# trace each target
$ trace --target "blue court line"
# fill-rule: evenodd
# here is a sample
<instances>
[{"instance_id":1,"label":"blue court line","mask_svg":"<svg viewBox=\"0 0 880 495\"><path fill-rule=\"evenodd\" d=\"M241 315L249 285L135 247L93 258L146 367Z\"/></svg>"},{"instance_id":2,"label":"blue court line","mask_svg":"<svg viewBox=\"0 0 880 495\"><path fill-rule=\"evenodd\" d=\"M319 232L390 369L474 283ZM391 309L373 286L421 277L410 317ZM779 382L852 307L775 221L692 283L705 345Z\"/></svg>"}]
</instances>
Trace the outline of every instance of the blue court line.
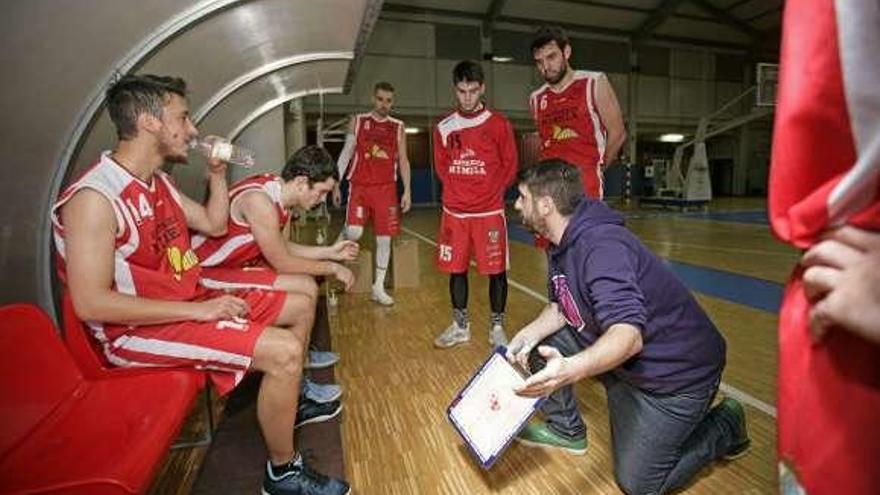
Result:
<instances>
[{"instance_id":1,"label":"blue court line","mask_svg":"<svg viewBox=\"0 0 880 495\"><path fill-rule=\"evenodd\" d=\"M678 217L713 221L765 225L769 224L768 214L766 210L740 210L736 211L698 212L679 213L673 212L664 212L640 213L625 214L626 218L639 219L665 217Z\"/></svg>"},{"instance_id":2,"label":"blue court line","mask_svg":"<svg viewBox=\"0 0 880 495\"><path fill-rule=\"evenodd\" d=\"M783 295L783 285L756 278L716 269L704 267L667 259L662 259L690 290L738 304L773 313L778 313ZM509 238L530 245L534 245L534 237L522 226L516 223L508 223Z\"/></svg>"}]
</instances>

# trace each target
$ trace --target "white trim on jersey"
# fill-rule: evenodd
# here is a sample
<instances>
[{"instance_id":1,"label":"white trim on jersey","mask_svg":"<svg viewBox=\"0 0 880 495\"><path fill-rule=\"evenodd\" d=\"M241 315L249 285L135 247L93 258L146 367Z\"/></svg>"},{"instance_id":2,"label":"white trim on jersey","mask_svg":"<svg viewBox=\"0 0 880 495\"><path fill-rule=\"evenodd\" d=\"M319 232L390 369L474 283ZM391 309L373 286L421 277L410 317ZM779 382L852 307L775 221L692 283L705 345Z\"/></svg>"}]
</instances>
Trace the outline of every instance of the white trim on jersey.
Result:
<instances>
[{"instance_id":1,"label":"white trim on jersey","mask_svg":"<svg viewBox=\"0 0 880 495\"><path fill-rule=\"evenodd\" d=\"M501 214L500 215L504 216L504 209L493 210L488 212L466 213L460 213L452 212L443 205L442 209L445 213L451 216L458 218L480 218L492 216Z\"/></svg>"},{"instance_id":2,"label":"white trim on jersey","mask_svg":"<svg viewBox=\"0 0 880 495\"><path fill-rule=\"evenodd\" d=\"M115 340L113 344L114 348L147 354L220 363L224 363L239 367L249 368L253 360L248 356L191 344L155 339L148 339L136 336L125 336Z\"/></svg>"},{"instance_id":3,"label":"white trim on jersey","mask_svg":"<svg viewBox=\"0 0 880 495\"><path fill-rule=\"evenodd\" d=\"M244 282L238 282L226 280L221 280L212 278L208 275L202 275L199 281L200 285L208 289L219 290L257 289L268 290L274 290L274 286L271 284L260 284L252 281Z\"/></svg>"},{"instance_id":4,"label":"white trim on jersey","mask_svg":"<svg viewBox=\"0 0 880 495\"><path fill-rule=\"evenodd\" d=\"M856 162L833 189L827 199L830 224L837 225L845 223L847 219L875 201L880 181L880 108L877 104L876 89L880 83L880 69L876 63L876 50L880 43L880 32L875 28L880 18L880 9L868 3L835 0L834 7L838 20L839 57L846 104L857 157Z\"/></svg>"},{"instance_id":5,"label":"white trim on jersey","mask_svg":"<svg viewBox=\"0 0 880 495\"><path fill-rule=\"evenodd\" d=\"M442 146L447 147L447 138L451 133L471 128L477 127L485 123L492 116L492 112L485 108L480 115L472 118L467 118L463 116L457 111L454 112L437 124L437 129L441 136Z\"/></svg>"},{"instance_id":6,"label":"white trim on jersey","mask_svg":"<svg viewBox=\"0 0 880 495\"><path fill-rule=\"evenodd\" d=\"M604 127L597 109L594 106L594 101L596 101L596 88L599 80L598 77L591 77L586 86L587 107L594 129L594 137L599 155L600 162L604 162L606 143L606 137Z\"/></svg>"},{"instance_id":7,"label":"white trim on jersey","mask_svg":"<svg viewBox=\"0 0 880 495\"><path fill-rule=\"evenodd\" d=\"M204 260L200 260L200 265L204 267L209 267L221 264L229 255L242 246L250 243L254 241L254 238L252 234L248 233L232 237L222 244L220 247Z\"/></svg>"},{"instance_id":8,"label":"white trim on jersey","mask_svg":"<svg viewBox=\"0 0 880 495\"><path fill-rule=\"evenodd\" d=\"M137 293L129 263L128 258L132 253L136 251L140 244L139 234L135 220L131 217L131 213L127 208L123 208L122 210L127 222L129 232L129 236L125 244L116 248L114 255L114 265L115 263L114 278L117 290L122 293L132 295L137 295Z\"/></svg>"}]
</instances>

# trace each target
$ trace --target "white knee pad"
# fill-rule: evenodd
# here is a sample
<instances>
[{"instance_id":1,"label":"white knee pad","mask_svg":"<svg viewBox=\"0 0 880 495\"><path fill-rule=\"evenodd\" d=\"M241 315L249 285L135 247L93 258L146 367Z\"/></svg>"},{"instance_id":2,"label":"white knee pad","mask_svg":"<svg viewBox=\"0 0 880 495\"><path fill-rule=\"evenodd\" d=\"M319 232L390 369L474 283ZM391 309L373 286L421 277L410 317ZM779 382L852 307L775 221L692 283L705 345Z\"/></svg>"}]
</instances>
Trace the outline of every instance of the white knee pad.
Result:
<instances>
[{"instance_id":1,"label":"white knee pad","mask_svg":"<svg viewBox=\"0 0 880 495\"><path fill-rule=\"evenodd\" d=\"M359 240L363 234L364 229L363 226L353 226L347 225L344 231L344 235L345 239L355 241Z\"/></svg>"}]
</instances>

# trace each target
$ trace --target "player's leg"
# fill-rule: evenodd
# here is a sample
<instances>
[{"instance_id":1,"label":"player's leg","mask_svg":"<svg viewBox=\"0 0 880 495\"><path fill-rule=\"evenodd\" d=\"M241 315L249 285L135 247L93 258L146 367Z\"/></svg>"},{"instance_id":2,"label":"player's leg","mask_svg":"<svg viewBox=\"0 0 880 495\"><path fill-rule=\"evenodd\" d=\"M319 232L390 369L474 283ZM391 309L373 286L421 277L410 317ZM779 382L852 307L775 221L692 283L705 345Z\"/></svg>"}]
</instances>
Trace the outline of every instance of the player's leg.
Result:
<instances>
[{"instance_id":1,"label":"player's leg","mask_svg":"<svg viewBox=\"0 0 880 495\"><path fill-rule=\"evenodd\" d=\"M447 348L470 340L470 328L467 309L468 293L468 272L470 255L467 219L456 217L444 211L441 217L441 224L438 239L438 256L437 263L439 271L450 274L449 288L453 317L453 321L434 341L436 347Z\"/></svg>"},{"instance_id":2,"label":"player's leg","mask_svg":"<svg viewBox=\"0 0 880 495\"><path fill-rule=\"evenodd\" d=\"M365 186L350 184L346 215L346 222L340 235L344 238L349 240L358 241L363 234L364 226L369 218L369 211L366 203Z\"/></svg>"},{"instance_id":3,"label":"player's leg","mask_svg":"<svg viewBox=\"0 0 880 495\"><path fill-rule=\"evenodd\" d=\"M506 220L502 211L497 213L473 219L472 234L472 242L475 254L478 272L489 277L489 298L491 310L489 326L489 342L493 347L507 345L507 339L504 329L504 319L508 288L506 272L509 259L507 243Z\"/></svg>"},{"instance_id":4,"label":"player's leg","mask_svg":"<svg viewBox=\"0 0 880 495\"><path fill-rule=\"evenodd\" d=\"M371 187L370 200L374 222L374 229L376 233L376 256L375 277L371 292L371 299L382 305L394 305L394 299L388 295L385 289L385 281L391 254L391 238L398 235L400 231L400 215L397 197L396 184L390 183Z\"/></svg>"},{"instance_id":5,"label":"player's leg","mask_svg":"<svg viewBox=\"0 0 880 495\"><path fill-rule=\"evenodd\" d=\"M270 457L263 485L264 493L329 493L341 495L349 492L349 485L342 480L325 477L309 469L304 469L304 458L294 450L293 433L298 403L298 389L305 352L301 342L293 333L281 328L268 327L258 339L254 349L253 367L263 372L257 403L257 417Z\"/></svg>"}]
</instances>

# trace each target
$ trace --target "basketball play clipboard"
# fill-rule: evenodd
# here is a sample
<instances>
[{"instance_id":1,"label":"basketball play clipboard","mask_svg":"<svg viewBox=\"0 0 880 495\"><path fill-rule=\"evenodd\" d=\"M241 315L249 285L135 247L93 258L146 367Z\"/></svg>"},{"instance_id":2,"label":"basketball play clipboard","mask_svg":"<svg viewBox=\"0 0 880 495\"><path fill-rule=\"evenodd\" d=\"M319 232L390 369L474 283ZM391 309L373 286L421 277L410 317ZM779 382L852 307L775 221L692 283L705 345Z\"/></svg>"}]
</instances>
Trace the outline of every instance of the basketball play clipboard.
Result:
<instances>
[{"instance_id":1,"label":"basketball play clipboard","mask_svg":"<svg viewBox=\"0 0 880 495\"><path fill-rule=\"evenodd\" d=\"M498 347L488 358L459 392L447 409L447 416L453 426L464 440L469 449L484 469L488 469L493 465L544 400L517 396L513 391L514 387L522 384L525 380L523 372L509 363L505 358L506 348Z\"/></svg>"}]
</instances>

